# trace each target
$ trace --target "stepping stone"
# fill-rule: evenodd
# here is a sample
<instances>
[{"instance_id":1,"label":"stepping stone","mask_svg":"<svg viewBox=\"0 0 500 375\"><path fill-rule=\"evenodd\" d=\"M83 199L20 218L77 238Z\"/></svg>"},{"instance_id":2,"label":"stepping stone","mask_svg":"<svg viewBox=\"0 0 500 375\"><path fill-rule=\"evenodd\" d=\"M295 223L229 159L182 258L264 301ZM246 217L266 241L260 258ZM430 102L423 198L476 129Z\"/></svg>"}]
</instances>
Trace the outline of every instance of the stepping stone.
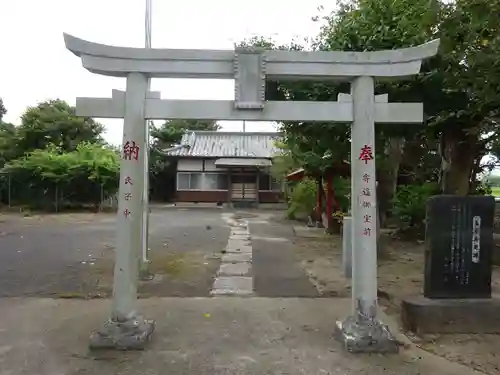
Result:
<instances>
[{"instance_id":1,"label":"stepping stone","mask_svg":"<svg viewBox=\"0 0 500 375\"><path fill-rule=\"evenodd\" d=\"M224 263L220 265L220 268L218 272L218 276L244 276L246 275L250 272L251 268L251 263L241 262L239 263Z\"/></svg>"},{"instance_id":2,"label":"stepping stone","mask_svg":"<svg viewBox=\"0 0 500 375\"><path fill-rule=\"evenodd\" d=\"M226 252L229 253L239 254L246 253L252 253L252 247L249 245L240 244L236 246L231 246L229 244L226 248Z\"/></svg>"},{"instance_id":3,"label":"stepping stone","mask_svg":"<svg viewBox=\"0 0 500 375\"><path fill-rule=\"evenodd\" d=\"M249 234L245 234L243 235L231 235L229 239L230 240L244 240L248 241L252 238L251 237Z\"/></svg>"},{"instance_id":4,"label":"stepping stone","mask_svg":"<svg viewBox=\"0 0 500 375\"><path fill-rule=\"evenodd\" d=\"M228 251L233 251L233 249L240 249L245 247L249 247L251 248L250 242L249 241L233 240L229 240L227 244L226 249Z\"/></svg>"},{"instance_id":5,"label":"stepping stone","mask_svg":"<svg viewBox=\"0 0 500 375\"><path fill-rule=\"evenodd\" d=\"M221 277L217 277L214 282L213 288L211 291L211 295L248 295L253 293L253 280L251 277L233 276L223 276Z\"/></svg>"},{"instance_id":6,"label":"stepping stone","mask_svg":"<svg viewBox=\"0 0 500 375\"><path fill-rule=\"evenodd\" d=\"M227 253L222 256L221 262L224 263L230 263L247 262L251 262L252 260L252 253Z\"/></svg>"},{"instance_id":7,"label":"stepping stone","mask_svg":"<svg viewBox=\"0 0 500 375\"><path fill-rule=\"evenodd\" d=\"M231 231L231 235L249 235L249 231L245 229L234 229L234 227Z\"/></svg>"}]
</instances>

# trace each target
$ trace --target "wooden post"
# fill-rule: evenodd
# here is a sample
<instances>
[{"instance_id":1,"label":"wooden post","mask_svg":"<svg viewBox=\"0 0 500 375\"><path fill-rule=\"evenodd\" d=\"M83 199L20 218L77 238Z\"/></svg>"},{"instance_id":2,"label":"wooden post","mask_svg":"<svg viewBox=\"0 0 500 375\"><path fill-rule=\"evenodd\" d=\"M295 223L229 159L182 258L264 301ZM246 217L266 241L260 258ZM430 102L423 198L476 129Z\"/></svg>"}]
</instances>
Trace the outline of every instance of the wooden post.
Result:
<instances>
[{"instance_id":1,"label":"wooden post","mask_svg":"<svg viewBox=\"0 0 500 375\"><path fill-rule=\"evenodd\" d=\"M332 176L329 172L326 177L327 178L326 185L326 205L327 227L327 231L331 231L333 227L333 195L332 180Z\"/></svg>"},{"instance_id":2,"label":"wooden post","mask_svg":"<svg viewBox=\"0 0 500 375\"><path fill-rule=\"evenodd\" d=\"M317 178L317 194L316 215L316 226L321 228L323 226L322 222L323 206L322 202L323 198L323 197L322 177L321 176Z\"/></svg>"}]
</instances>

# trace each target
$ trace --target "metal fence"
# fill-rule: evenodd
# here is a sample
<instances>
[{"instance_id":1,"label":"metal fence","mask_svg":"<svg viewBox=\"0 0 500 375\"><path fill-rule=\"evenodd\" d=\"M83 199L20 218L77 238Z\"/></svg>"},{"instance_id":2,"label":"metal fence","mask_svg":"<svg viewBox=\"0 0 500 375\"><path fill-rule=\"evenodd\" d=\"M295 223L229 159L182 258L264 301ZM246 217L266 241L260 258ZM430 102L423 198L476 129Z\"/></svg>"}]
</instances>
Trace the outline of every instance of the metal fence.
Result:
<instances>
[{"instance_id":1,"label":"metal fence","mask_svg":"<svg viewBox=\"0 0 500 375\"><path fill-rule=\"evenodd\" d=\"M116 209L117 205L117 195L106 196L104 186L97 186L94 194L96 199L92 202L81 202L77 193L64 188L64 184L52 183L47 183L44 188L39 187L32 189L22 181L17 181L10 173L0 173L0 202L4 207L21 209L26 208L40 209L46 211L59 212L66 209L90 209L105 210Z\"/></svg>"}]
</instances>

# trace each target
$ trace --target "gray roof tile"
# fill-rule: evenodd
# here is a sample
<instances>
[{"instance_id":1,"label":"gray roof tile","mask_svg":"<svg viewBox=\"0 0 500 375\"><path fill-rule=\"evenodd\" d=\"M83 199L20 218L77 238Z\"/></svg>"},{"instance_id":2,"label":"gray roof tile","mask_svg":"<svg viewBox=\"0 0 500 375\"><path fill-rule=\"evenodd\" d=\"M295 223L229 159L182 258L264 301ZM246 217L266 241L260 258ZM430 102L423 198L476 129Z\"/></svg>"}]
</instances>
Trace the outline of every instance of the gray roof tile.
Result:
<instances>
[{"instance_id":1,"label":"gray roof tile","mask_svg":"<svg viewBox=\"0 0 500 375\"><path fill-rule=\"evenodd\" d=\"M189 131L182 136L181 144L186 144L191 147L182 148L168 153L173 156L184 157L219 157L270 158L277 152L274 142L279 137L279 133L269 133L261 132L257 133L245 132L200 131Z\"/></svg>"}]
</instances>

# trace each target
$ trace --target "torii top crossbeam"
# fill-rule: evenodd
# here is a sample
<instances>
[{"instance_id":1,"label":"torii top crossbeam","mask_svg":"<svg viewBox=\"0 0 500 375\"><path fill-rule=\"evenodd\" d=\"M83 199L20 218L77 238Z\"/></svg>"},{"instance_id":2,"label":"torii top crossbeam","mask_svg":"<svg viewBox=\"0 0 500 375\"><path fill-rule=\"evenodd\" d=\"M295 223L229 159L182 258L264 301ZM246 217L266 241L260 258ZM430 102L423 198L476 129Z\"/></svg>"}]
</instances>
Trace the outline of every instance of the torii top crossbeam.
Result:
<instances>
[{"instance_id":1,"label":"torii top crossbeam","mask_svg":"<svg viewBox=\"0 0 500 375\"><path fill-rule=\"evenodd\" d=\"M84 67L93 73L110 76L124 77L133 72L140 72L148 75L152 78L192 78L233 79L235 75L235 58L237 54L248 50L207 50L185 49L151 49L110 46L86 41L64 33L66 47L77 56L81 57ZM434 40L419 46L401 49L367 52L346 52L334 51L316 52L294 51L260 50L256 49L251 51L262 57L260 62L265 70L265 76L274 79L306 79L323 80L362 76L383 77L403 77L417 74L420 70L422 60L435 55L439 45L439 40Z\"/></svg>"}]
</instances>

